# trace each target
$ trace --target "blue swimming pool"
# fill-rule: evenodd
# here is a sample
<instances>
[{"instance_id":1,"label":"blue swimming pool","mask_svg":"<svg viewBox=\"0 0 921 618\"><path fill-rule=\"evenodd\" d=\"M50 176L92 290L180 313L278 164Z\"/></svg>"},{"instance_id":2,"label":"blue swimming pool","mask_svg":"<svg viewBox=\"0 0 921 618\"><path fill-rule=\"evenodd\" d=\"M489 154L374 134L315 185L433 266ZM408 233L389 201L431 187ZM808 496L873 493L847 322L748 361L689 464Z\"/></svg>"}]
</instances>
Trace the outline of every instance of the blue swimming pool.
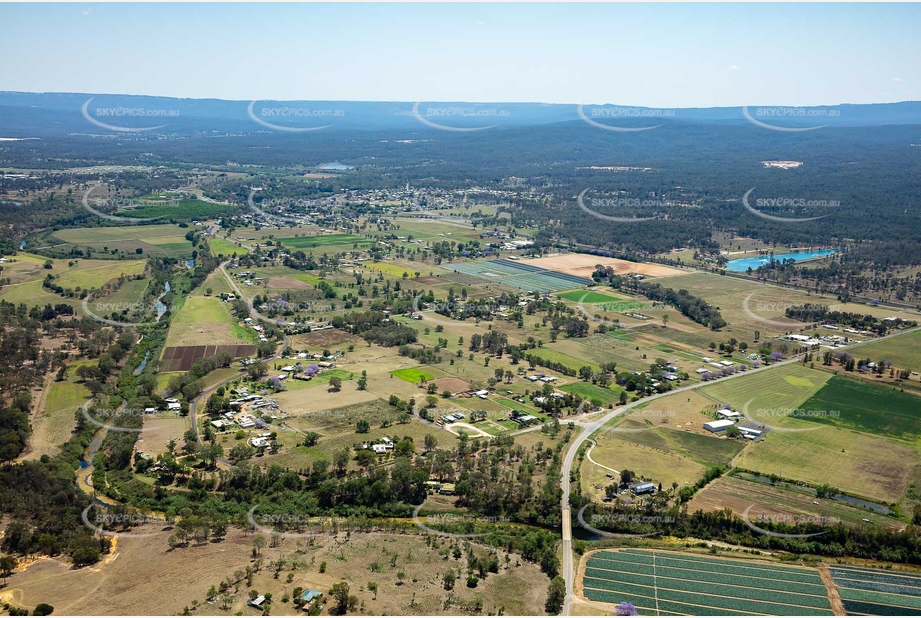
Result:
<instances>
[{"instance_id":1,"label":"blue swimming pool","mask_svg":"<svg viewBox=\"0 0 921 618\"><path fill-rule=\"evenodd\" d=\"M754 271L760 266L770 262L770 256L759 256L755 257L735 259L728 262L726 268L731 271L738 272L746 271L750 266ZM818 258L827 256L836 252L835 249L800 252L775 255L774 259L778 261L793 259L798 262L810 259Z\"/></svg>"}]
</instances>

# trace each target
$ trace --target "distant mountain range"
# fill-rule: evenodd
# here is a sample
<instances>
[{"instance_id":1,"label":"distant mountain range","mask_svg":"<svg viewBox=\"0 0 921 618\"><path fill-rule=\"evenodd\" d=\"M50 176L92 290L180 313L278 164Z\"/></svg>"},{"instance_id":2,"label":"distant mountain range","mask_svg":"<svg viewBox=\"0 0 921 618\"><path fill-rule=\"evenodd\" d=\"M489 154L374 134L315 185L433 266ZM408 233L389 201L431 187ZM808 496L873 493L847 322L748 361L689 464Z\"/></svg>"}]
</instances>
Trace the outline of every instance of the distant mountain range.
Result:
<instances>
[{"instance_id":1,"label":"distant mountain range","mask_svg":"<svg viewBox=\"0 0 921 618\"><path fill-rule=\"evenodd\" d=\"M298 101L241 101L79 93L29 93L0 91L0 138L56 137L82 135L190 136L208 134L308 133L312 131L378 131L427 128L469 133L488 128L517 128L580 121L616 131L635 131L672 123L733 124L750 123L782 131L802 131L817 127L868 127L890 125L921 125L921 101L812 107L768 106L663 109L610 105L574 105L526 103Z\"/></svg>"}]
</instances>

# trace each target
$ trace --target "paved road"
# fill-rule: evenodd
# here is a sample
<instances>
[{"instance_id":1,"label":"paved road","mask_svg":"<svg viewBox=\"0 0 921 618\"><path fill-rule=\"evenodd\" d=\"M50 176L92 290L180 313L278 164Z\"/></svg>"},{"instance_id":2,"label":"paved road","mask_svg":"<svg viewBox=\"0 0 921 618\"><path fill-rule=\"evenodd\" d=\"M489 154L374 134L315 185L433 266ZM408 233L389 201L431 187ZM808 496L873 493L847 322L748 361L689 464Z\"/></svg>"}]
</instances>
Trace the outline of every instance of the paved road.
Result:
<instances>
[{"instance_id":1,"label":"paved road","mask_svg":"<svg viewBox=\"0 0 921 618\"><path fill-rule=\"evenodd\" d=\"M189 417L196 434L197 441L202 444L199 425L197 421L196 410L198 404L204 402L219 388L238 379L244 372L239 373L217 383L205 390L194 400L189 405ZM274 321L261 315L246 299L236 282L225 269L229 261L220 265L220 270L237 297L247 302L251 316L255 319L274 324ZM290 342L289 337L285 335L283 344L273 357L265 359L265 363L270 364L280 359L288 349ZM218 462L229 466L233 465L230 461L223 458L217 458Z\"/></svg>"},{"instance_id":2,"label":"paved road","mask_svg":"<svg viewBox=\"0 0 921 618\"><path fill-rule=\"evenodd\" d=\"M638 406L660 398L701 388L702 384L692 384L668 392L647 397L613 410L592 423L582 424L585 429L569 447L561 469L561 480L562 498L561 502L562 526L563 576L566 582L566 595L562 615L570 615L572 607L575 571L573 561L572 538L572 518L569 500L570 492L570 474L581 445L588 440L593 433L618 416ZM786 365L802 362L801 358L796 357L777 363L735 374L712 381L719 382L734 379ZM839 347L835 351L853 348L921 330L920 326L857 343Z\"/></svg>"}]
</instances>

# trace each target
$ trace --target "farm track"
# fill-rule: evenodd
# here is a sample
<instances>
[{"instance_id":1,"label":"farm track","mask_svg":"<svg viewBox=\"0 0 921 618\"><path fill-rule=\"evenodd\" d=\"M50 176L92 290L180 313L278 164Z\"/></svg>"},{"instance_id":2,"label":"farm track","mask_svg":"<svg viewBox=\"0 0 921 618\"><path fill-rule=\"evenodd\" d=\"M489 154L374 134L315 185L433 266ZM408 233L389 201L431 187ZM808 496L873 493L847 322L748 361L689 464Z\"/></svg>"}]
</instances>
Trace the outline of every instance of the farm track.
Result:
<instances>
[{"instance_id":1,"label":"farm track","mask_svg":"<svg viewBox=\"0 0 921 618\"><path fill-rule=\"evenodd\" d=\"M845 609L836 585L831 576L828 565L821 563L818 567L818 571L823 583L827 589L829 602L834 613L839 616L844 616L848 614Z\"/></svg>"}]
</instances>

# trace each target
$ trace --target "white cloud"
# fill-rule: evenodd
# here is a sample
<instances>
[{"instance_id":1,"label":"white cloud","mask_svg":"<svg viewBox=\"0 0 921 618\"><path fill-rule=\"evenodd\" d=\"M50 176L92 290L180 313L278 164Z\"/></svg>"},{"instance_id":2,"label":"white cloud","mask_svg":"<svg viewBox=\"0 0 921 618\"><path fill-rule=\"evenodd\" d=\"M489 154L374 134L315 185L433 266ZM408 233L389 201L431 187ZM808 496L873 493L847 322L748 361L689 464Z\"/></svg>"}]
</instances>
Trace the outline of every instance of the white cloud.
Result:
<instances>
[{"instance_id":1,"label":"white cloud","mask_svg":"<svg viewBox=\"0 0 921 618\"><path fill-rule=\"evenodd\" d=\"M894 82L900 83L904 80L902 78L898 77L893 77L892 80Z\"/></svg>"},{"instance_id":2,"label":"white cloud","mask_svg":"<svg viewBox=\"0 0 921 618\"><path fill-rule=\"evenodd\" d=\"M740 68L736 65L732 65L728 67L728 70L734 71L739 69Z\"/></svg>"}]
</instances>

